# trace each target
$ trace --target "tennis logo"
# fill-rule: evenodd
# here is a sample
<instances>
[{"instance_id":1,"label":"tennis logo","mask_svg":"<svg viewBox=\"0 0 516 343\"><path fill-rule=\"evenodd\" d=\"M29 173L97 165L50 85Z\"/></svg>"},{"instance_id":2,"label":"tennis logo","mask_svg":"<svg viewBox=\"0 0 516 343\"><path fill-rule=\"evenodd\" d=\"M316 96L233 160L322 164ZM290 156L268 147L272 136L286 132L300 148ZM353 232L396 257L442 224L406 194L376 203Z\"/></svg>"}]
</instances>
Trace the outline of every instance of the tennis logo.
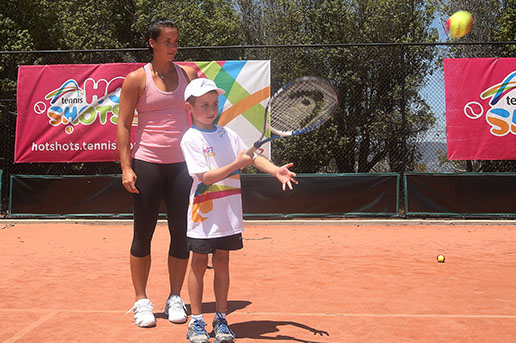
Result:
<instances>
[{"instance_id":1,"label":"tennis logo","mask_svg":"<svg viewBox=\"0 0 516 343\"><path fill-rule=\"evenodd\" d=\"M486 112L485 118L490 127L490 133L495 136L499 137L504 136L510 133L516 135L516 81L512 81L516 76L516 71L513 71L505 77L502 82L492 86L482 92L479 97L483 100L489 100L489 108ZM475 101L471 101L464 106L464 114L471 119L478 119L482 117L484 113L484 108L482 104Z\"/></svg>"},{"instance_id":2,"label":"tennis logo","mask_svg":"<svg viewBox=\"0 0 516 343\"><path fill-rule=\"evenodd\" d=\"M97 81L91 78L85 80L82 89L74 79L70 79L66 81L60 86L45 95L45 101L41 100L36 102L33 108L35 113L39 115L47 115L49 124L53 126L64 125L64 131L68 134L73 134L75 126L82 125L91 125L96 122L103 125L108 124L116 125L118 120L120 93L124 77L116 77L110 80L102 79Z\"/></svg>"},{"instance_id":3,"label":"tennis logo","mask_svg":"<svg viewBox=\"0 0 516 343\"><path fill-rule=\"evenodd\" d=\"M203 149L203 154L204 152L205 157L209 158L210 157L214 157L215 155L215 151L214 147L209 146Z\"/></svg>"}]
</instances>

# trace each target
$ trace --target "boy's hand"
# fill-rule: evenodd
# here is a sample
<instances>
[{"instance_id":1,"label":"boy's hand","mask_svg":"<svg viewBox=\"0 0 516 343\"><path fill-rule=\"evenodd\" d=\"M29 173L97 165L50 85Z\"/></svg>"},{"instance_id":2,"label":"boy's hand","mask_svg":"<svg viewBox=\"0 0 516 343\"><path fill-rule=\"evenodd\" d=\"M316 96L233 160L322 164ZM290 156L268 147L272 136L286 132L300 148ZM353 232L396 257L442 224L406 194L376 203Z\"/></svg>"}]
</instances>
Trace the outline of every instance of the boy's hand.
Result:
<instances>
[{"instance_id":1,"label":"boy's hand","mask_svg":"<svg viewBox=\"0 0 516 343\"><path fill-rule=\"evenodd\" d=\"M286 186L287 184L290 190L293 190L292 181L294 184L298 184L298 181L295 179L296 175L295 173L290 171L288 168L293 166L293 163L288 163L288 164L281 166L277 171L275 175L275 176L282 184L282 190L284 191L286 190Z\"/></svg>"},{"instance_id":2,"label":"boy's hand","mask_svg":"<svg viewBox=\"0 0 516 343\"><path fill-rule=\"evenodd\" d=\"M243 150L239 152L237 157L235 161L237 164L239 169L241 169L249 165L250 164L252 164L253 160L251 156L247 155L246 150Z\"/></svg>"}]
</instances>

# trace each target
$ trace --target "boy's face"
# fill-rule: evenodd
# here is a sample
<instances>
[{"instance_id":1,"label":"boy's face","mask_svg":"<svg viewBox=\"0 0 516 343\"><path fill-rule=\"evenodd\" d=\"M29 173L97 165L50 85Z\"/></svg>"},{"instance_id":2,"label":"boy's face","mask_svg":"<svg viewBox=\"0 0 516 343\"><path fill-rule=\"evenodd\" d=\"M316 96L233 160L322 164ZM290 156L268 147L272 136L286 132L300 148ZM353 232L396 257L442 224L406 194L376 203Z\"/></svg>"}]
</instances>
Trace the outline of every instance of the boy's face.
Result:
<instances>
[{"instance_id":1,"label":"boy's face","mask_svg":"<svg viewBox=\"0 0 516 343\"><path fill-rule=\"evenodd\" d=\"M213 123L217 117L218 113L218 100L219 94L215 91L211 91L199 97L197 97L193 105L187 102L186 104L187 108L191 113L194 126L204 130L210 130L214 128Z\"/></svg>"}]
</instances>

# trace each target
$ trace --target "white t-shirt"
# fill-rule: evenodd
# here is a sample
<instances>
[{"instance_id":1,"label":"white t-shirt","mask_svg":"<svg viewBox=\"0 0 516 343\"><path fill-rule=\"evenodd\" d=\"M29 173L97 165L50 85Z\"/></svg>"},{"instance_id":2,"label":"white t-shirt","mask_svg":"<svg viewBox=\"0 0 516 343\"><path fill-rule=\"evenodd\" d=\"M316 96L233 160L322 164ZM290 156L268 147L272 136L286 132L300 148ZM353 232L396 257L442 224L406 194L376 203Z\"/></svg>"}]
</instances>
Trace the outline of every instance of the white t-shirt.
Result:
<instances>
[{"instance_id":1,"label":"white t-shirt","mask_svg":"<svg viewBox=\"0 0 516 343\"><path fill-rule=\"evenodd\" d=\"M212 238L223 237L241 233L243 229L243 219L241 195L240 170L236 171L224 179L211 185L206 185L199 181L197 175L230 164L235 160L239 152L248 148L235 132L228 128L216 126L212 131L203 130L193 127L187 130L183 137L180 146L190 174L193 178L188 211L188 225L187 236L193 238Z\"/></svg>"}]
</instances>

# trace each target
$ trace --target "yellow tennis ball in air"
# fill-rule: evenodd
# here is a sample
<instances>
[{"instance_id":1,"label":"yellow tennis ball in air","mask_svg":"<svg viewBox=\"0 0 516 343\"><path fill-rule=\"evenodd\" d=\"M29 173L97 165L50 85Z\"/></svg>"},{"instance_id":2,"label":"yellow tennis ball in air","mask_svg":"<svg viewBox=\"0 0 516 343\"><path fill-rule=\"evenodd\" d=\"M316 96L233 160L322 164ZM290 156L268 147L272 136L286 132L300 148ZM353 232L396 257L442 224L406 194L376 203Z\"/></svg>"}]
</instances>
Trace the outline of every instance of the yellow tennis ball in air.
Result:
<instances>
[{"instance_id":1,"label":"yellow tennis ball in air","mask_svg":"<svg viewBox=\"0 0 516 343\"><path fill-rule=\"evenodd\" d=\"M444 263L445 261L445 256L441 254L440 253L437 257L437 261L440 263Z\"/></svg>"},{"instance_id":2,"label":"yellow tennis ball in air","mask_svg":"<svg viewBox=\"0 0 516 343\"><path fill-rule=\"evenodd\" d=\"M455 39L460 38L467 34L471 29L473 25L473 17L470 12L464 11L458 11L449 18L446 23L445 28L450 37Z\"/></svg>"}]
</instances>

